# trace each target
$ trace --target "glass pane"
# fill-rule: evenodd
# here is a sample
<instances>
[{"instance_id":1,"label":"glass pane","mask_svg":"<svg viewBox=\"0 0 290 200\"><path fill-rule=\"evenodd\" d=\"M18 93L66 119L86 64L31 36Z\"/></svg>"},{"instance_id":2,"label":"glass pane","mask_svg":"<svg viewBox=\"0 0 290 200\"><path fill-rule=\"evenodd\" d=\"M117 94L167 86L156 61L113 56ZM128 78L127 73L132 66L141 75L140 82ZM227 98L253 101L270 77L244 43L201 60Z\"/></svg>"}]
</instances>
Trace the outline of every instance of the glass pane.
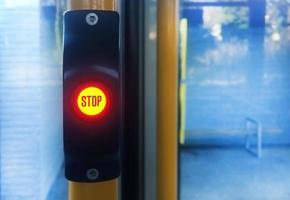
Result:
<instances>
[{"instance_id":1,"label":"glass pane","mask_svg":"<svg viewBox=\"0 0 290 200\"><path fill-rule=\"evenodd\" d=\"M246 2L246 0L183 0L183 2L195 2L193 3L197 2L200 3L198 2L207 3L211 2L209 3L214 2Z\"/></svg>"},{"instance_id":2,"label":"glass pane","mask_svg":"<svg viewBox=\"0 0 290 200\"><path fill-rule=\"evenodd\" d=\"M61 55L60 26L55 22L60 20L56 11L57 9L55 4L43 5L37 0L0 0L0 134L1 138L0 143L1 180L0 184L1 190L0 200L13 200L66 199L62 195L66 195L66 185L63 177L62 172L62 165L63 161L62 150L62 138L61 90L62 86L61 63L60 59Z\"/></svg>"},{"instance_id":3,"label":"glass pane","mask_svg":"<svg viewBox=\"0 0 290 200\"><path fill-rule=\"evenodd\" d=\"M181 124L185 127L181 130L180 159L180 200L221 200L244 199L258 200L263 199L289 199L290 167L290 94L288 89L290 85L290 28L289 23L290 5L288 0L279 1L269 0L263 5L263 1L253 0L247 5L214 4L205 6L201 5L189 6L185 4L181 7L181 18L188 19L187 51L186 68L181 71L186 71L186 75L181 81Z\"/></svg>"},{"instance_id":4,"label":"glass pane","mask_svg":"<svg viewBox=\"0 0 290 200\"><path fill-rule=\"evenodd\" d=\"M156 143L156 87L156 74L157 68L156 64L157 56L157 2L154 0L146 0L145 3L145 32L144 37L145 41L144 64L144 79L145 87L144 85L145 93L144 97L145 117L144 123L145 136L144 140L145 150L145 173L145 200L151 200L156 198L156 189L157 185L156 180Z\"/></svg>"},{"instance_id":5,"label":"glass pane","mask_svg":"<svg viewBox=\"0 0 290 200\"><path fill-rule=\"evenodd\" d=\"M8 8L15 7L37 7L39 5L39 1L37 0L1 0L0 2L2 5L0 6Z\"/></svg>"}]
</instances>

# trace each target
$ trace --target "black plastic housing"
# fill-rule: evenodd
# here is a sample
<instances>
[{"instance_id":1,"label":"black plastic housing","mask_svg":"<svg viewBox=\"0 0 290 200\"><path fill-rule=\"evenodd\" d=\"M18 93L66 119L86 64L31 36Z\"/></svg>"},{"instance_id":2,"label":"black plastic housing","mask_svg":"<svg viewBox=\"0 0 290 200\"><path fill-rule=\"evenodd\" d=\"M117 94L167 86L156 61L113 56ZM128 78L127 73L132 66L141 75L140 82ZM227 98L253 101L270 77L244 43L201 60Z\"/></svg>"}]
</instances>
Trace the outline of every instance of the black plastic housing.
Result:
<instances>
[{"instance_id":1,"label":"black plastic housing","mask_svg":"<svg viewBox=\"0 0 290 200\"><path fill-rule=\"evenodd\" d=\"M121 71L119 57L119 17L118 13L111 11L82 10L76 11L69 11L64 14L64 43L63 66L63 129L64 143L65 165L65 175L68 180L79 182L99 182L114 179L120 176L120 140L122 132L121 85ZM109 101L108 107L101 115L94 117L88 117L79 112L76 107L76 96L81 87L96 85L105 89L107 93L107 97ZM88 15L97 16L97 24L92 24L88 23Z\"/></svg>"}]
</instances>

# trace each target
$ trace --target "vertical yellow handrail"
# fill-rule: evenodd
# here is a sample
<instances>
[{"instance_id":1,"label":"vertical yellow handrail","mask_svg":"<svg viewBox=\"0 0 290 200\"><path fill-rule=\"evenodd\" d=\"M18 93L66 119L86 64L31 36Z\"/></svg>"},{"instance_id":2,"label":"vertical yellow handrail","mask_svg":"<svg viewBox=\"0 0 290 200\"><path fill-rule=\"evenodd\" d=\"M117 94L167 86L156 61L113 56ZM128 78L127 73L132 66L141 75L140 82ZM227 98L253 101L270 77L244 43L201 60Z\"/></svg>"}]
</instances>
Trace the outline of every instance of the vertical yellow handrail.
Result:
<instances>
[{"instance_id":1,"label":"vertical yellow handrail","mask_svg":"<svg viewBox=\"0 0 290 200\"><path fill-rule=\"evenodd\" d=\"M69 182L68 197L69 200L119 200L119 184L118 179L109 181L96 183L85 183ZM117 10L117 2L114 0L68 0L67 4L67 8L70 10L93 9L104 10Z\"/></svg>"},{"instance_id":2,"label":"vertical yellow handrail","mask_svg":"<svg viewBox=\"0 0 290 200\"><path fill-rule=\"evenodd\" d=\"M119 200L118 195L119 197L118 190L118 181L116 180L111 180L113 181L109 181L97 183L83 183L69 182L69 200Z\"/></svg>"},{"instance_id":3,"label":"vertical yellow handrail","mask_svg":"<svg viewBox=\"0 0 290 200\"><path fill-rule=\"evenodd\" d=\"M107 10L112 10L116 11L117 9L117 1L115 0L68 0L67 7L70 10L90 9Z\"/></svg>"},{"instance_id":4,"label":"vertical yellow handrail","mask_svg":"<svg viewBox=\"0 0 290 200\"><path fill-rule=\"evenodd\" d=\"M177 200L177 183L178 147L177 120L178 78L177 71L178 59L178 13L178 0L158 0L157 3L157 46L157 122L157 200Z\"/></svg>"}]
</instances>

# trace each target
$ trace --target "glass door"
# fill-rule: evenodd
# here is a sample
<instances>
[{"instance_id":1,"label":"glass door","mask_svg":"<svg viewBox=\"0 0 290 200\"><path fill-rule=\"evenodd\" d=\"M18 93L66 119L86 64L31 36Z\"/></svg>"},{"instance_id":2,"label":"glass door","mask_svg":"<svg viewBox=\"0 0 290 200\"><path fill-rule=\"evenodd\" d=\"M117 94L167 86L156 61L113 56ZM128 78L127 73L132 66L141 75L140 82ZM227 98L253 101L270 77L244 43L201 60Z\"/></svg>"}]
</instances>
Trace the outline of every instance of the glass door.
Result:
<instances>
[{"instance_id":1,"label":"glass door","mask_svg":"<svg viewBox=\"0 0 290 200\"><path fill-rule=\"evenodd\" d=\"M188 1L184 0L181 4L181 18L186 19L188 24L186 48L188 57L180 56L181 64L186 62L186 66L181 68L182 74L180 91L181 107L180 156L180 200L221 200L244 199L258 200L263 199L290 199L290 193L288 187L290 180L289 170L290 166L290 128L289 124L290 116L290 94L289 90L290 82L290 31L289 26L290 8L289 1L258 0L240 1ZM184 34L181 28L181 39Z\"/></svg>"}]
</instances>

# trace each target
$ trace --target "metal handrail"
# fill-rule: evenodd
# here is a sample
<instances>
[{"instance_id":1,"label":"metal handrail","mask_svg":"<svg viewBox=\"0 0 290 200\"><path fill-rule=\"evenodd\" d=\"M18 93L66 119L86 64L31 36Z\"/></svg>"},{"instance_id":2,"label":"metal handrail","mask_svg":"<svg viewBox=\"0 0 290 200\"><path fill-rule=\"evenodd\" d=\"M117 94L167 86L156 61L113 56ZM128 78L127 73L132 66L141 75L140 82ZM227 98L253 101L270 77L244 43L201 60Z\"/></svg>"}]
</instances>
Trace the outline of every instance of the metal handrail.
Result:
<instances>
[{"instance_id":1,"label":"metal handrail","mask_svg":"<svg viewBox=\"0 0 290 200\"><path fill-rule=\"evenodd\" d=\"M255 124L260 125L261 124L260 121L254 119L250 117L246 117L246 122L249 121L247 122L251 122Z\"/></svg>"},{"instance_id":2,"label":"metal handrail","mask_svg":"<svg viewBox=\"0 0 290 200\"><path fill-rule=\"evenodd\" d=\"M248 130L250 129L250 125L253 124L257 127L255 127L256 132L251 134L247 133L246 134L245 148L248 150L250 150L250 136L255 135L256 135L257 141L257 152L256 152L258 157L261 158L262 154L262 123L259 121L250 117L246 117L246 130Z\"/></svg>"}]
</instances>

